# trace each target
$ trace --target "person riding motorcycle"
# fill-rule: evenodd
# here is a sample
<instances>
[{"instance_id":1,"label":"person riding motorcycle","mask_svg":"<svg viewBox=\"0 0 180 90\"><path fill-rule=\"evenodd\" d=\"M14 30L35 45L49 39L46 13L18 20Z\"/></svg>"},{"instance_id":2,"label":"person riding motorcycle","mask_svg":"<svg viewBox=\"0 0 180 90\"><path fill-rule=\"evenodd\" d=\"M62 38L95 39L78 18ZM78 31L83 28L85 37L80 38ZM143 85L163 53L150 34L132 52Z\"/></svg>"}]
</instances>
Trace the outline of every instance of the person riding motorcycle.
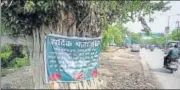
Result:
<instances>
[{"instance_id":1,"label":"person riding motorcycle","mask_svg":"<svg viewBox=\"0 0 180 90\"><path fill-rule=\"evenodd\" d=\"M154 50L155 46L154 45L150 45L149 49L152 51Z\"/></svg>"},{"instance_id":2,"label":"person riding motorcycle","mask_svg":"<svg viewBox=\"0 0 180 90\"><path fill-rule=\"evenodd\" d=\"M164 58L164 67L168 66L166 65L172 61L170 60L177 60L179 58L180 52L180 51L177 44L173 46L175 47L174 48L170 48L168 51L167 57L166 55ZM172 46L171 45L171 47L172 47Z\"/></svg>"}]
</instances>

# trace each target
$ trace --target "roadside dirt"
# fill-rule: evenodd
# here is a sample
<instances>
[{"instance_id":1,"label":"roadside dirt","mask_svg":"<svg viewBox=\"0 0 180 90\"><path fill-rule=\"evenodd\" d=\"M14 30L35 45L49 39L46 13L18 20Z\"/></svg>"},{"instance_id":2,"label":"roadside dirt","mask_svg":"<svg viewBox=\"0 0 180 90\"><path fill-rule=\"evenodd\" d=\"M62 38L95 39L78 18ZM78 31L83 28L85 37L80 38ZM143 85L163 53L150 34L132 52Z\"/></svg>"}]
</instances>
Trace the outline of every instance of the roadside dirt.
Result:
<instances>
[{"instance_id":1,"label":"roadside dirt","mask_svg":"<svg viewBox=\"0 0 180 90\"><path fill-rule=\"evenodd\" d=\"M159 88L154 80L154 79L148 71L144 72L142 65L140 62L140 58L138 53L133 53L123 49L117 49L117 48L112 51L114 52L103 52L100 54L100 58L99 63L100 63L99 68L99 79L101 82L101 88L104 89L155 89ZM14 88L19 89L31 89L33 88L32 79L31 73L29 67L24 67L15 72L7 75L5 77L1 77L1 88L6 89Z\"/></svg>"},{"instance_id":2,"label":"roadside dirt","mask_svg":"<svg viewBox=\"0 0 180 90\"><path fill-rule=\"evenodd\" d=\"M13 71L13 73L8 74L4 77L1 77L1 89L33 89L33 84L32 75L30 71L29 66L24 66L26 67L23 67L18 70Z\"/></svg>"},{"instance_id":3,"label":"roadside dirt","mask_svg":"<svg viewBox=\"0 0 180 90\"><path fill-rule=\"evenodd\" d=\"M120 49L114 52L105 52L101 53L100 60L100 69L99 69L101 80L103 80L103 88L106 89L155 89L159 88L155 79L149 71L143 69L143 67L140 61L139 53L128 52L130 51L128 50Z\"/></svg>"}]
</instances>

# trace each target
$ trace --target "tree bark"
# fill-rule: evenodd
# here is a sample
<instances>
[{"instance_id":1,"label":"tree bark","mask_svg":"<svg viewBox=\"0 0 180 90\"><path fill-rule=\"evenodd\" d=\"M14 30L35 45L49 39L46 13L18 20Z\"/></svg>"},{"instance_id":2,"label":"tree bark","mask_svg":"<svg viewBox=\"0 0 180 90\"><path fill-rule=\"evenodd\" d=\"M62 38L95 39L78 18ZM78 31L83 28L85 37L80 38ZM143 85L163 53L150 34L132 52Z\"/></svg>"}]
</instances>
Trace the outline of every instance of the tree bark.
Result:
<instances>
[{"instance_id":1,"label":"tree bark","mask_svg":"<svg viewBox=\"0 0 180 90\"><path fill-rule=\"evenodd\" d=\"M67 36L73 36L77 35L80 36L79 32L80 31L76 30L76 22L72 12L68 12L68 14L65 14L65 12L61 10L60 12L61 14L61 19L55 26L51 24L48 26L42 25L41 28L33 30L33 35L31 36L26 36L27 45L29 53L29 57L31 62L31 66L33 78L34 86L35 89L94 89L92 88L97 89L99 84L99 79L97 78L95 78L91 80L78 82L76 83L54 83L50 84L50 85L45 83L45 70L44 54L44 37L48 34L57 34ZM93 23L95 24L95 20L93 21L93 20L95 16L93 15L91 18L93 19L91 20L90 19L85 22L82 22L86 24L84 28L82 24L82 29L84 29L82 35L83 36L85 37L88 33L88 37L92 37L93 36L91 30L94 31L91 29L95 29L94 33L95 32L97 27L93 27ZM90 20L91 22L90 28L88 29L86 25L89 25L89 22Z\"/></svg>"},{"instance_id":2,"label":"tree bark","mask_svg":"<svg viewBox=\"0 0 180 90\"><path fill-rule=\"evenodd\" d=\"M31 69L33 78L34 86L35 89L45 89L49 87L46 85L44 79L45 81L45 72L44 67L45 69L44 56L43 58L44 52L44 38L46 34L48 34L52 33L51 29L46 27L46 26L43 25L40 29L33 30L33 36L26 36L28 50L29 52L29 58L31 62Z\"/></svg>"}]
</instances>

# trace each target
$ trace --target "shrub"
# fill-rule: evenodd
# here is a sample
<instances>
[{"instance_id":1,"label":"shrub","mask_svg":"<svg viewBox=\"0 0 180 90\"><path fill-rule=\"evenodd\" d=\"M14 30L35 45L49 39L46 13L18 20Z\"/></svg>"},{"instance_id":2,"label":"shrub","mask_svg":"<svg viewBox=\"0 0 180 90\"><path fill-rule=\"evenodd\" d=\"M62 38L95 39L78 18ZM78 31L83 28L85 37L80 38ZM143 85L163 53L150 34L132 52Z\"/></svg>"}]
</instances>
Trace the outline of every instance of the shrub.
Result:
<instances>
[{"instance_id":1,"label":"shrub","mask_svg":"<svg viewBox=\"0 0 180 90\"><path fill-rule=\"evenodd\" d=\"M7 45L2 46L1 49L1 53L7 52L11 52L12 50L11 46L7 44Z\"/></svg>"},{"instance_id":2,"label":"shrub","mask_svg":"<svg viewBox=\"0 0 180 90\"><path fill-rule=\"evenodd\" d=\"M2 45L1 49L2 47L0 55L1 60L2 64L1 62L1 67L6 68L19 68L26 65L29 65L29 60L27 56L27 53L24 51L22 55L21 55L17 53L11 53L13 52L12 49L11 45L8 44L3 46ZM20 59L20 56L24 56L22 57ZM14 54L18 54L18 56L16 55Z\"/></svg>"},{"instance_id":3,"label":"shrub","mask_svg":"<svg viewBox=\"0 0 180 90\"><path fill-rule=\"evenodd\" d=\"M13 59L10 63L10 67L21 68L19 67L25 66L30 64L29 60L27 56L23 57L25 58L19 58L17 57Z\"/></svg>"},{"instance_id":4,"label":"shrub","mask_svg":"<svg viewBox=\"0 0 180 90\"><path fill-rule=\"evenodd\" d=\"M0 54L1 59L3 59L7 60L11 54L11 52L4 52Z\"/></svg>"},{"instance_id":5,"label":"shrub","mask_svg":"<svg viewBox=\"0 0 180 90\"><path fill-rule=\"evenodd\" d=\"M8 59L10 56L12 52L11 46L9 45L5 45L1 47L0 57L1 59L1 67L7 67L8 65Z\"/></svg>"},{"instance_id":6,"label":"shrub","mask_svg":"<svg viewBox=\"0 0 180 90\"><path fill-rule=\"evenodd\" d=\"M122 29L123 31L123 27L120 23L120 25L112 26L113 25L108 25L107 29L102 33L102 40L101 47L102 45L102 50L107 49L105 48L109 45L108 44L112 42L119 46L120 45L121 45L123 40L123 36Z\"/></svg>"}]
</instances>

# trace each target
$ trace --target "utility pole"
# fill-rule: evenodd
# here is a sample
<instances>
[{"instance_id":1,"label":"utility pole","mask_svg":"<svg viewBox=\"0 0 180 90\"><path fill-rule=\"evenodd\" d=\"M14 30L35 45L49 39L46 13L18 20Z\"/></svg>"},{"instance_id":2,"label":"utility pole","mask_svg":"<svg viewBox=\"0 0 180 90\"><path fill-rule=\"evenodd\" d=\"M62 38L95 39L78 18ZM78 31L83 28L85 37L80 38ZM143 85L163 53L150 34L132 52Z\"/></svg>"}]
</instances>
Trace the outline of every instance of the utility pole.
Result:
<instances>
[{"instance_id":1,"label":"utility pole","mask_svg":"<svg viewBox=\"0 0 180 90\"><path fill-rule=\"evenodd\" d=\"M180 24L179 26L180 22L180 21L175 22L177 23L177 31L178 41L180 41L179 31L178 31L180 28Z\"/></svg>"},{"instance_id":2,"label":"utility pole","mask_svg":"<svg viewBox=\"0 0 180 90\"><path fill-rule=\"evenodd\" d=\"M166 28L165 26L165 50L167 47L166 45L168 40L169 26L170 16L168 16L168 24Z\"/></svg>"}]
</instances>

